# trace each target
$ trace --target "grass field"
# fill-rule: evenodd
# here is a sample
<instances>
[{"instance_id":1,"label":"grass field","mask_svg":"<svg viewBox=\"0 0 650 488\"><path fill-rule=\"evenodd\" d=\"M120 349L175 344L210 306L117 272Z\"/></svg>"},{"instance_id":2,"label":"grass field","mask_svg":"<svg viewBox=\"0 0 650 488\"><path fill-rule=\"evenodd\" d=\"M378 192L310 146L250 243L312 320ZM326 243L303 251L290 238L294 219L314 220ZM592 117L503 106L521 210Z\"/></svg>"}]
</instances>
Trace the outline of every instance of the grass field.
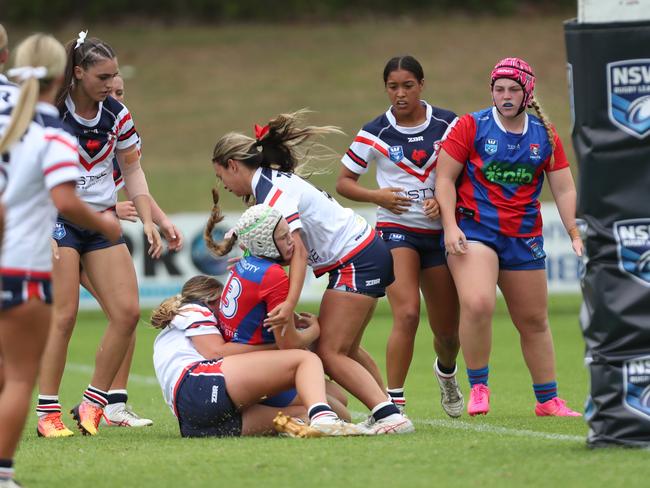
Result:
<instances>
[{"instance_id":1,"label":"grass field","mask_svg":"<svg viewBox=\"0 0 650 488\"><path fill-rule=\"evenodd\" d=\"M490 105L489 74L497 59L513 55L525 57L534 67L538 76L536 93L572 155L565 55L562 21L575 13L565 15L512 17L446 15L431 19L404 18L336 24L181 26L139 25L120 27L105 25L74 25L54 33L62 40L72 39L83 28L114 45L121 65L135 68L126 86L127 104L142 135L144 164L153 194L167 212L208 210L211 206L210 191L214 178L210 162L213 147L218 137L231 130L252 134L253 123L263 123L278 113L309 107L315 112L309 122L340 125L348 136L329 137L326 141L341 155L361 126L384 111L388 105L381 76L386 61L392 56L410 53L423 63L426 87L423 96L428 102L463 113ZM29 31L23 27L8 26L13 45ZM315 183L333 193L333 175L314 178ZM360 180L369 186L375 183L371 174ZM240 208L230 197L225 206ZM331 162L332 173L338 172L338 161Z\"/></svg>"},{"instance_id":2,"label":"grass field","mask_svg":"<svg viewBox=\"0 0 650 488\"><path fill-rule=\"evenodd\" d=\"M533 415L534 400L529 377L522 360L516 334L501 302L495 318L495 335L491 366L492 411L487 417L448 419L439 406L439 394L431 372L431 334L423 321L418 336L416 354L407 383L408 409L418 431L413 435L376 438L302 440L262 438L190 440L179 437L176 421L165 405L151 365L152 342L157 332L141 323L129 392L130 402L139 413L155 420L154 426L146 429L104 428L97 437L75 436L69 439L47 440L36 438L33 413L16 459L18 478L28 486L98 487L133 486L266 486L299 487L312 486L371 487L396 486L405 487L456 486L469 487L572 486L645 486L650 474L650 452L624 449L590 450L585 447L586 425L582 419L538 418ZM560 393L574 407L580 409L587 393L587 375L582 363L583 345L577 321L579 297L552 297L551 318L556 347ZM104 326L100 314L83 313L72 341L61 393L62 404L68 408L77 402L90 377L95 349ZM363 341L383 369L383 353L391 322L387 307L382 303ZM468 389L462 363L460 376L465 395ZM351 409L359 413L366 410L354 400Z\"/></svg>"}]
</instances>

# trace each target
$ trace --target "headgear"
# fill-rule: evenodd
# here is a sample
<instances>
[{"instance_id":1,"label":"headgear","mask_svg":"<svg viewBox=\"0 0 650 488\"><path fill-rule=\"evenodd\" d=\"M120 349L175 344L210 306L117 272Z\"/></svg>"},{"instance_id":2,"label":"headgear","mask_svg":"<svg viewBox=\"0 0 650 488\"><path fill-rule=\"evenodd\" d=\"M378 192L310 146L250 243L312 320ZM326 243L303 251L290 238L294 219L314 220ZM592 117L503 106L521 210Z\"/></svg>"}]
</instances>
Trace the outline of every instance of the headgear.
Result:
<instances>
[{"instance_id":1,"label":"headgear","mask_svg":"<svg viewBox=\"0 0 650 488\"><path fill-rule=\"evenodd\" d=\"M238 238L251 253L256 256L266 257L272 259L280 259L281 255L273 237L274 232L278 223L282 218L282 214L276 209L264 204L258 204L247 209L238 221L234 229L235 233Z\"/></svg>"},{"instance_id":2,"label":"headgear","mask_svg":"<svg viewBox=\"0 0 650 488\"><path fill-rule=\"evenodd\" d=\"M532 67L522 59L518 58L504 58L496 64L491 73L491 86L493 87L496 80L501 78L505 78L513 80L521 86L524 92L524 96L523 101L518 113L521 113L528 105L532 97L535 84L535 76Z\"/></svg>"}]
</instances>

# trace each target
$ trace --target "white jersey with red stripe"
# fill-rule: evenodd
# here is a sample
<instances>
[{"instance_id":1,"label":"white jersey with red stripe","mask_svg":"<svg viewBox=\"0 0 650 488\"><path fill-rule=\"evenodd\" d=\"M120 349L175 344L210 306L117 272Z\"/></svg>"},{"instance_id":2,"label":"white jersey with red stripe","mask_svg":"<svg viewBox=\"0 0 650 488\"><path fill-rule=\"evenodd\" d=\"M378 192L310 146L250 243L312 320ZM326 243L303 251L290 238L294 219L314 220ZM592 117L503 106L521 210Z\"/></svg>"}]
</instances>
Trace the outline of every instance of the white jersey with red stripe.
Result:
<instances>
[{"instance_id":1,"label":"white jersey with red stripe","mask_svg":"<svg viewBox=\"0 0 650 488\"><path fill-rule=\"evenodd\" d=\"M368 223L351 209L343 207L327 193L317 188L296 174L283 172L268 168L258 168L253 177L252 188L257 203L263 203L278 209L288 222L291 231L301 229L301 235L308 252L308 261L317 276L346 261L365 246L374 233Z\"/></svg>"},{"instance_id":2,"label":"white jersey with red stripe","mask_svg":"<svg viewBox=\"0 0 650 488\"><path fill-rule=\"evenodd\" d=\"M50 238L55 221L57 212L51 200L49 191L60 184L76 181L79 176L78 157L76 139L63 129L56 108L50 105L40 104L35 121L31 122L27 130L21 139L10 147L9 151L0 156L0 172L6 181L6 186L2 195L2 202L5 207L5 225L0 264L3 273L39 277L48 277L51 270L51 257ZM10 107L4 113L0 113L0 132L10 120Z\"/></svg>"},{"instance_id":3,"label":"white jersey with red stripe","mask_svg":"<svg viewBox=\"0 0 650 488\"><path fill-rule=\"evenodd\" d=\"M216 317L208 307L200 303L184 304L170 323L155 339L153 347L154 351L153 358L155 373L162 389L164 398L169 407L174 411L173 402L176 385L184 374L187 367L197 362L207 359L200 354L193 345L190 338L197 336L215 334L221 335Z\"/></svg>"},{"instance_id":4,"label":"white jersey with red stripe","mask_svg":"<svg viewBox=\"0 0 650 488\"><path fill-rule=\"evenodd\" d=\"M435 169L441 144L458 119L454 113L430 105L423 101L426 111L425 121L418 126L408 127L398 125L390 108L383 114L367 124L360 130L350 147L342 159L342 164L351 171L360 175L366 173L373 162L377 165L376 175L378 186L382 188L390 187L403 188L403 194L411 199L411 206L404 214L397 215L382 207L378 207L377 224L393 224L415 230L438 230L442 228L439 220L433 221L425 216L423 209L423 201L434 196Z\"/></svg>"},{"instance_id":5,"label":"white jersey with red stripe","mask_svg":"<svg viewBox=\"0 0 650 488\"><path fill-rule=\"evenodd\" d=\"M61 113L62 120L69 125L77 138L79 147L81 170L81 176L78 182L77 192L82 199L98 212L114 206L117 200L117 192L113 174L113 162L116 150L124 149L138 144L139 138L130 113L126 107L110 96L104 101L100 102L96 116L92 119L84 119L75 113L75 106L69 95L65 102L65 106Z\"/></svg>"}]
</instances>

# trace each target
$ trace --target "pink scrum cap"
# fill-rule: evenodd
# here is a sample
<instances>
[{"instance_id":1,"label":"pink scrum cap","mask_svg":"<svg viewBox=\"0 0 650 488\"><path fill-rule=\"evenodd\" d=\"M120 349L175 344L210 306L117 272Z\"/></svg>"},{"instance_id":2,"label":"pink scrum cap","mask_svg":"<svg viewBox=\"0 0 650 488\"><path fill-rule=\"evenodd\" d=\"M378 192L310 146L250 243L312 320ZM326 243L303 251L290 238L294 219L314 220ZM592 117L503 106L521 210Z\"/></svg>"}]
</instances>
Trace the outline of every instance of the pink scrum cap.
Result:
<instances>
[{"instance_id":1,"label":"pink scrum cap","mask_svg":"<svg viewBox=\"0 0 650 488\"><path fill-rule=\"evenodd\" d=\"M496 80L501 78L505 78L513 80L521 85L524 91L524 97L521 110L528 106L529 102L532 97L535 84L535 76L532 67L522 59L513 57L502 59L496 64L491 73L491 86L493 86Z\"/></svg>"}]
</instances>

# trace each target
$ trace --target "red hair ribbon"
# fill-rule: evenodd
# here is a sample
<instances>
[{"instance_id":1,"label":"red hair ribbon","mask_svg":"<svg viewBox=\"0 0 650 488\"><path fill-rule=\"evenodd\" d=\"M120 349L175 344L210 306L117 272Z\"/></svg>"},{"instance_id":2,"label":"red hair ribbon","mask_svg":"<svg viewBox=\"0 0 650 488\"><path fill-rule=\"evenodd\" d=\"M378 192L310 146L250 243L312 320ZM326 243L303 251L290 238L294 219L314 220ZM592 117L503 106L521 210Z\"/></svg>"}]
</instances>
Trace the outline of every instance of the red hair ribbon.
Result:
<instances>
[{"instance_id":1,"label":"red hair ribbon","mask_svg":"<svg viewBox=\"0 0 650 488\"><path fill-rule=\"evenodd\" d=\"M261 126L257 124L254 125L255 137L257 141L260 141L269 131L270 130L269 125Z\"/></svg>"}]
</instances>

